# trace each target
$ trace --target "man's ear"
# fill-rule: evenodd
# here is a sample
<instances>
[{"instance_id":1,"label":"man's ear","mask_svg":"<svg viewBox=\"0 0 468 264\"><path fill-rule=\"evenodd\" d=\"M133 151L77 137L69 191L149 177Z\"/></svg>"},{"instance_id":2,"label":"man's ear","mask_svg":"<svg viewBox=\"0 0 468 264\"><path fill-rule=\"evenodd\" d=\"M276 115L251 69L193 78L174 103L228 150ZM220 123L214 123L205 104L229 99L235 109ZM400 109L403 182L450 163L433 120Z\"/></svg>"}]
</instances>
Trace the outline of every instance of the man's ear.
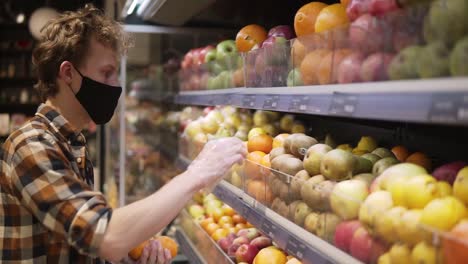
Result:
<instances>
[{"instance_id":1,"label":"man's ear","mask_svg":"<svg viewBox=\"0 0 468 264\"><path fill-rule=\"evenodd\" d=\"M72 63L68 61L63 61L60 66L59 68L58 77L60 79L68 85L71 86L74 74L77 74L74 69Z\"/></svg>"}]
</instances>

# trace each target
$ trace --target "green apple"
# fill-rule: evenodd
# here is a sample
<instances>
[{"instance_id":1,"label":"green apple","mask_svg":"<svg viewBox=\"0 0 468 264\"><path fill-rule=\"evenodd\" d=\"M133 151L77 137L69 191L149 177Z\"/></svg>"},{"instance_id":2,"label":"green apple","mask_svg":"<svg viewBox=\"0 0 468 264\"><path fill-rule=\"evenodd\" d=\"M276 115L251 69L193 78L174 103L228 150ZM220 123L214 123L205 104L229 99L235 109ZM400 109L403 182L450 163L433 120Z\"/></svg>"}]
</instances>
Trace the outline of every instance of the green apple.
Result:
<instances>
[{"instance_id":1,"label":"green apple","mask_svg":"<svg viewBox=\"0 0 468 264\"><path fill-rule=\"evenodd\" d=\"M417 69L418 73L421 78L429 78L449 76L449 59L450 51L448 47L445 43L441 41L437 41L432 43L421 49L419 54L418 59L415 60L417 65Z\"/></svg>"},{"instance_id":2,"label":"green apple","mask_svg":"<svg viewBox=\"0 0 468 264\"><path fill-rule=\"evenodd\" d=\"M287 79L287 85L288 87L297 86L301 86L303 85L302 76L300 70L297 68L293 68L289 73Z\"/></svg>"},{"instance_id":3,"label":"green apple","mask_svg":"<svg viewBox=\"0 0 468 264\"><path fill-rule=\"evenodd\" d=\"M216 49L212 49L206 53L205 58L205 63L208 63L216 61L217 57L217 53Z\"/></svg>"},{"instance_id":4,"label":"green apple","mask_svg":"<svg viewBox=\"0 0 468 264\"><path fill-rule=\"evenodd\" d=\"M450 71L453 77L454 76L468 76L468 37L466 37L459 41L458 41L450 56Z\"/></svg>"}]
</instances>

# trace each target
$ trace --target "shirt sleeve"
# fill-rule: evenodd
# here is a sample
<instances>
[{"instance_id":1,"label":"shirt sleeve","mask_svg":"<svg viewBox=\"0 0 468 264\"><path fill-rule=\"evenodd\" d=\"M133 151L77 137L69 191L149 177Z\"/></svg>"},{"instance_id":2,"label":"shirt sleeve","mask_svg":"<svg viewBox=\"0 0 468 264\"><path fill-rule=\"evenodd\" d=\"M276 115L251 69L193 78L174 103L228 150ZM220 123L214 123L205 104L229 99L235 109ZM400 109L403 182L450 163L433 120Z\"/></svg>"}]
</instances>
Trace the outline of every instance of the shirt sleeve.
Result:
<instances>
[{"instance_id":1,"label":"shirt sleeve","mask_svg":"<svg viewBox=\"0 0 468 264\"><path fill-rule=\"evenodd\" d=\"M86 184L80 178L71 168L71 164L51 135L47 133L25 139L17 145L11 161L11 184L13 190L22 203L46 228L64 238L72 246L82 254L94 257L98 257L98 250L110 219L112 210L108 205L102 193L94 191Z\"/></svg>"}]
</instances>

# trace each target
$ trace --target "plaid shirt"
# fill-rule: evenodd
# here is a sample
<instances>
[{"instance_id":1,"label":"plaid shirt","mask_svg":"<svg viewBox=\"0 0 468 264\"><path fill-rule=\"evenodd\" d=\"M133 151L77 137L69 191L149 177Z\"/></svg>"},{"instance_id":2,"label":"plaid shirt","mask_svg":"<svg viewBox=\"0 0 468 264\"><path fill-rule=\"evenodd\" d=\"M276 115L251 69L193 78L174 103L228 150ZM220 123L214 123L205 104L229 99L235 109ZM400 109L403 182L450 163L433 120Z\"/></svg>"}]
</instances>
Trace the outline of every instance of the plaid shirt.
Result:
<instances>
[{"instance_id":1,"label":"plaid shirt","mask_svg":"<svg viewBox=\"0 0 468 264\"><path fill-rule=\"evenodd\" d=\"M39 107L35 117L18 130L12 133L0 150L0 263L95 263L99 247L112 212L101 192L92 191L92 164L86 158L86 148L84 136L80 133L72 130L71 125L59 113L49 106L43 104Z\"/></svg>"}]
</instances>

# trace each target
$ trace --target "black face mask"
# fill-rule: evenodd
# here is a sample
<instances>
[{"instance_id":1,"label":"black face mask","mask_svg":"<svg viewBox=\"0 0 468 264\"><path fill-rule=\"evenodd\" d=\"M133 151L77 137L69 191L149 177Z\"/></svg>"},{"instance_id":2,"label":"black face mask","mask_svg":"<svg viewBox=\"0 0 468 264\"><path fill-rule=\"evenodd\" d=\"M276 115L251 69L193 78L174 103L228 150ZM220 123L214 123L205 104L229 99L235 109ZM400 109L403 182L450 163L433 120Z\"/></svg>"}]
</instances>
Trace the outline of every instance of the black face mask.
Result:
<instances>
[{"instance_id":1,"label":"black face mask","mask_svg":"<svg viewBox=\"0 0 468 264\"><path fill-rule=\"evenodd\" d=\"M76 69L82 78L81 87L79 91L75 96L80 103L88 113L91 118L96 124L101 125L109 122L113 115L123 89L119 86L112 86L102 83L96 81L84 76Z\"/></svg>"}]
</instances>

